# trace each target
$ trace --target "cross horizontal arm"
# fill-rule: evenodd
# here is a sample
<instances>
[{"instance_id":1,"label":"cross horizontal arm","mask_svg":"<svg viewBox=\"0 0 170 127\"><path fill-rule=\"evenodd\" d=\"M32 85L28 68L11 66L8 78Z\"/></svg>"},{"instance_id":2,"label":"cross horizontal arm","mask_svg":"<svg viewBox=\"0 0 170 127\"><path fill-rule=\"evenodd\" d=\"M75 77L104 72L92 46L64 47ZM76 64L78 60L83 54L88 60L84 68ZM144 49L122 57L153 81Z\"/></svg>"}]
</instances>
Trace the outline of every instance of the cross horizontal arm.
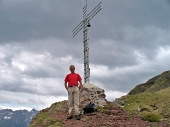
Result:
<instances>
[{"instance_id":1,"label":"cross horizontal arm","mask_svg":"<svg viewBox=\"0 0 170 127\"><path fill-rule=\"evenodd\" d=\"M72 31L73 33L73 38L84 26L85 25L88 24L91 19L102 9L101 7L101 3L103 2L100 2L88 15L84 17L84 20L80 22L78 26ZM88 6L86 5L84 8L85 8ZM85 15L86 15L86 14L85 13ZM86 23L87 24L85 24L85 23Z\"/></svg>"},{"instance_id":2,"label":"cross horizontal arm","mask_svg":"<svg viewBox=\"0 0 170 127\"><path fill-rule=\"evenodd\" d=\"M95 11L102 6L101 5L102 2L101 2L86 16L88 17Z\"/></svg>"},{"instance_id":3,"label":"cross horizontal arm","mask_svg":"<svg viewBox=\"0 0 170 127\"><path fill-rule=\"evenodd\" d=\"M84 26L84 21L85 23L84 19L73 31L73 38ZM103 8L98 8L98 9L94 11L91 15L90 14L88 18L87 16L87 20L88 20L85 25L87 25L90 20Z\"/></svg>"},{"instance_id":4,"label":"cross horizontal arm","mask_svg":"<svg viewBox=\"0 0 170 127\"><path fill-rule=\"evenodd\" d=\"M100 8L96 9L90 16L89 14L88 20L90 21L102 8Z\"/></svg>"},{"instance_id":5,"label":"cross horizontal arm","mask_svg":"<svg viewBox=\"0 0 170 127\"><path fill-rule=\"evenodd\" d=\"M75 36L74 34L77 33L83 28L82 26L83 26L84 22L83 22L84 20L79 23L79 25L72 31L74 36L73 37ZM82 28L81 28L82 27ZM77 31L78 31L78 32Z\"/></svg>"}]
</instances>

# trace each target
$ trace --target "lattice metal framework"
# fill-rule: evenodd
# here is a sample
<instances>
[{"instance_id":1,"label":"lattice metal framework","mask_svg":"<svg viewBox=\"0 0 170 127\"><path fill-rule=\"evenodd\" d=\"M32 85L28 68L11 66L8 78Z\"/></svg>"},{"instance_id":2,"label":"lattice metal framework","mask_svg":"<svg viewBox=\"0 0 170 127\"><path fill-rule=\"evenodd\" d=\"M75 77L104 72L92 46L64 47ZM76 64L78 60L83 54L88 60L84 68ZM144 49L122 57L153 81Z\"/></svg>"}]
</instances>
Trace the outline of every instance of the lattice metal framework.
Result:
<instances>
[{"instance_id":1,"label":"lattice metal framework","mask_svg":"<svg viewBox=\"0 0 170 127\"><path fill-rule=\"evenodd\" d=\"M85 2L83 9L83 21L81 21L77 27L72 31L73 33L73 38L82 28L83 30L83 35L84 51L84 82L87 83L89 82L90 76L89 60L89 45L88 30L91 25L90 24L90 20L102 9L101 6L102 2L100 2L88 15L87 12L87 0L84 0L84 4Z\"/></svg>"}]
</instances>

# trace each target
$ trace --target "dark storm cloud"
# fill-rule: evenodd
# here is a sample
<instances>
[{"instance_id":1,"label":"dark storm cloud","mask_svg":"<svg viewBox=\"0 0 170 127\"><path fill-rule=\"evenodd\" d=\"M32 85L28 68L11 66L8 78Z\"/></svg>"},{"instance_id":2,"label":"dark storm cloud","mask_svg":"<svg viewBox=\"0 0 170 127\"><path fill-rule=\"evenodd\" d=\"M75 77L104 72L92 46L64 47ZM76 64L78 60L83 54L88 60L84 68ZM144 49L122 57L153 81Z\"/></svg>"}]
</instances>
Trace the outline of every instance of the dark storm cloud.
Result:
<instances>
[{"instance_id":1,"label":"dark storm cloud","mask_svg":"<svg viewBox=\"0 0 170 127\"><path fill-rule=\"evenodd\" d=\"M26 40L52 37L61 38L67 39L71 37L71 32L82 20L82 8L83 2L78 0L66 1L57 1L53 0L45 1L35 1L29 0L31 1L24 1L6 2L2 1L0 6L1 6L0 10L1 22L0 24L1 28L1 36L0 34L1 41L10 40L15 41L19 40L21 41ZM104 38L108 37L112 39L123 39L123 33L122 29L126 26L131 26L139 28L143 27L147 25L151 25L158 26L164 29L169 28L170 24L169 22L170 18L169 10L170 11L169 6L166 1L163 2L158 0L154 1L150 1L144 0L142 1L138 0L134 2L134 0L126 1L121 0L117 1L105 0L102 4L102 11L98 14L91 20L92 28L90 29L91 33L90 37ZM95 1L88 4L88 13L97 5L99 1L95 0ZM103 36L97 36L101 34Z\"/></svg>"},{"instance_id":2,"label":"dark storm cloud","mask_svg":"<svg viewBox=\"0 0 170 127\"><path fill-rule=\"evenodd\" d=\"M69 32L71 33L70 29L73 29L72 25L73 21L75 18L74 14L76 10L73 10L74 6L79 6L75 4L81 4L81 2L77 1L61 1L49 0L48 2L43 0L44 1L34 1L31 0L27 1L12 1L8 2L2 1L0 7L1 5L0 11L1 21L0 25L1 29L1 33L0 38L1 42L4 41L22 41L35 39L52 37L61 38L65 38L69 37Z\"/></svg>"},{"instance_id":3,"label":"dark storm cloud","mask_svg":"<svg viewBox=\"0 0 170 127\"><path fill-rule=\"evenodd\" d=\"M170 25L169 21L170 19L170 7L167 3L166 1L154 0L156 1L150 0L151 1L145 0L142 1L138 0L134 1L134 0L125 1L121 0L117 1L113 1L107 0L109 1L103 1L103 8L102 10L91 22L92 27L90 29L90 35L89 35L91 39L96 38L107 38L121 41L121 42L125 40L124 30L126 27L135 28L140 30L144 27L150 26L154 26L159 28L168 30ZM98 36L98 35L102 35L103 36Z\"/></svg>"},{"instance_id":4,"label":"dark storm cloud","mask_svg":"<svg viewBox=\"0 0 170 127\"><path fill-rule=\"evenodd\" d=\"M83 29L73 38L72 35L72 31L83 19L83 4L84 0L43 0L39 1L31 0L23 1L25 0L7 0L9 1L1 0L0 3L0 15L1 19L0 26L0 72L1 76L0 91L4 94L2 101L6 100L9 102L15 101L19 103L25 103L51 104L59 98L62 99L68 95L63 85L64 77L69 72L68 68L70 64L75 64L77 72L81 74L82 78L84 73L83 62L84 64L83 39ZM88 32L89 38L90 68L91 70L90 81L96 85L103 88L107 94L109 90L110 95L109 99L113 99L112 93L115 91L122 93L127 93L138 84L146 82L150 78L163 72L169 69L169 58L170 54L169 50L170 46L169 42L170 26L170 7L169 0L104 0L102 3L102 9L90 22L91 26ZM87 14L101 1L99 0L87 0L88 1ZM21 94L25 99L20 98ZM36 100L31 100L33 96Z\"/></svg>"}]
</instances>

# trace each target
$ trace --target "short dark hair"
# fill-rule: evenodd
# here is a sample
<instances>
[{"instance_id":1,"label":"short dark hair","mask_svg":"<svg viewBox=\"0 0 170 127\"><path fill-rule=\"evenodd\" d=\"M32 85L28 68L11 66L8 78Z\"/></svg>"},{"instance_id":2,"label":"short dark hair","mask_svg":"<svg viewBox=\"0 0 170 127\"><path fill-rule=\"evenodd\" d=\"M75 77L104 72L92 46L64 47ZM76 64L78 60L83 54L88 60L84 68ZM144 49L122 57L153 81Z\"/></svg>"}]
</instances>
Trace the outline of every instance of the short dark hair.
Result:
<instances>
[{"instance_id":1,"label":"short dark hair","mask_svg":"<svg viewBox=\"0 0 170 127\"><path fill-rule=\"evenodd\" d=\"M75 68L75 67L76 66L72 65L71 64L69 68L72 66Z\"/></svg>"}]
</instances>

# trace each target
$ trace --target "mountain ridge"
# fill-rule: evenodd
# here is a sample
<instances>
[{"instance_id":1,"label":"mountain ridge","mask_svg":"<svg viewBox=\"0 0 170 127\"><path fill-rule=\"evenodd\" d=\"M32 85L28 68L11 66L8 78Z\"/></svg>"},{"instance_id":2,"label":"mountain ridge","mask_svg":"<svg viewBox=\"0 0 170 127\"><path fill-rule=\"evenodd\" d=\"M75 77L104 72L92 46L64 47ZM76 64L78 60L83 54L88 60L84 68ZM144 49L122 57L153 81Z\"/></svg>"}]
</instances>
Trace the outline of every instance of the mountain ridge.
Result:
<instances>
[{"instance_id":1,"label":"mountain ridge","mask_svg":"<svg viewBox=\"0 0 170 127\"><path fill-rule=\"evenodd\" d=\"M166 88L170 87L170 71L166 71L150 79L145 83L140 84L138 85L129 92L128 95L133 95L138 94L144 92L153 93Z\"/></svg>"},{"instance_id":2,"label":"mountain ridge","mask_svg":"<svg viewBox=\"0 0 170 127\"><path fill-rule=\"evenodd\" d=\"M0 127L27 127L30 123L31 119L34 118L39 111L38 111L34 109L30 110L32 111L24 110L19 110L5 109L1 109L0 112Z\"/></svg>"}]
</instances>

